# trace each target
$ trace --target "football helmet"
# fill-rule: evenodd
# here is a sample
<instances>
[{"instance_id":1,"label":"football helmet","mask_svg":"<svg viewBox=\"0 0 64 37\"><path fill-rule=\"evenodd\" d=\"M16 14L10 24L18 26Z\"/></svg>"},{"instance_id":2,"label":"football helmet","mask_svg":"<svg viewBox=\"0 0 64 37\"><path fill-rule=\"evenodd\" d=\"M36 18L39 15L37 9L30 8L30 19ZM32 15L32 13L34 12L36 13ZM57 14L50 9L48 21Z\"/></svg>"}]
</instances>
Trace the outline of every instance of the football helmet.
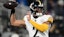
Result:
<instances>
[{"instance_id":1,"label":"football helmet","mask_svg":"<svg viewBox=\"0 0 64 37\"><path fill-rule=\"evenodd\" d=\"M36 11L35 8L39 8L43 9L43 2L42 4L40 0L38 0L34 1L34 2L30 4L30 8L32 11Z\"/></svg>"}]
</instances>

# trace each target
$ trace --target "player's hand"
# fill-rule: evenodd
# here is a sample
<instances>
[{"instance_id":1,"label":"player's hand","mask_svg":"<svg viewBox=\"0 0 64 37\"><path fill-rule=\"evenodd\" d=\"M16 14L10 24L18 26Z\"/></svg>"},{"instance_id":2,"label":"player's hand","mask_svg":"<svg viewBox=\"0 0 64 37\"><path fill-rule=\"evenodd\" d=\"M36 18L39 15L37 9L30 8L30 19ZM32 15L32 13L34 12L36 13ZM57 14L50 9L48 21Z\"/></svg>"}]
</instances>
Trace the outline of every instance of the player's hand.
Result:
<instances>
[{"instance_id":1,"label":"player's hand","mask_svg":"<svg viewBox=\"0 0 64 37\"><path fill-rule=\"evenodd\" d=\"M28 21L31 20L31 12L29 10L27 13L27 19Z\"/></svg>"}]
</instances>

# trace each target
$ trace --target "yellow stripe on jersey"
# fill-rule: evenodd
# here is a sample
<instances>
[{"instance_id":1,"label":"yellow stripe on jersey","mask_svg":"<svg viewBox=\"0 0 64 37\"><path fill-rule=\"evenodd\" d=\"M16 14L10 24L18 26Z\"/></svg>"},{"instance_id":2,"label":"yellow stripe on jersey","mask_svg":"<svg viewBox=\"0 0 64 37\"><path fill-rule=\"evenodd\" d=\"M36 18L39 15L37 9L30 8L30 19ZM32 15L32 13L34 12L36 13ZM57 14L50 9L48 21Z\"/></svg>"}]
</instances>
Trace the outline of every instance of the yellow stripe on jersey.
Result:
<instances>
[{"instance_id":1,"label":"yellow stripe on jersey","mask_svg":"<svg viewBox=\"0 0 64 37\"><path fill-rule=\"evenodd\" d=\"M52 23L53 23L53 18L51 17L47 20Z\"/></svg>"},{"instance_id":2,"label":"yellow stripe on jersey","mask_svg":"<svg viewBox=\"0 0 64 37\"><path fill-rule=\"evenodd\" d=\"M42 32L46 31L48 28L49 27L47 23L39 24L32 20L28 21L38 30Z\"/></svg>"}]
</instances>

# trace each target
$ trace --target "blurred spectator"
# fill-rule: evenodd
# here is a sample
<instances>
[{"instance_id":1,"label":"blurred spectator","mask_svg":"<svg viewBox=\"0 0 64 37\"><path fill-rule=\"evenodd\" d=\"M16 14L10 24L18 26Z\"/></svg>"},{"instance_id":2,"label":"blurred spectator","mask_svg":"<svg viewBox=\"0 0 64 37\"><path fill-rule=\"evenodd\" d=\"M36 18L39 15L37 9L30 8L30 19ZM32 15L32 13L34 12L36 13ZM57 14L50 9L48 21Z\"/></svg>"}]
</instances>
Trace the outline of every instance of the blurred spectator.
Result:
<instances>
[{"instance_id":1,"label":"blurred spectator","mask_svg":"<svg viewBox=\"0 0 64 37\"><path fill-rule=\"evenodd\" d=\"M50 37L55 37L53 36L58 37L64 37L63 34L64 36L64 31L63 33L64 29L64 24L63 26L64 22L63 20L64 18L64 12L63 14L64 10L64 7L63 0L49 0L47 5L48 5L47 9L48 7L48 12L49 10L52 15L54 12L54 23L53 23L51 28L50 31Z\"/></svg>"},{"instance_id":2,"label":"blurred spectator","mask_svg":"<svg viewBox=\"0 0 64 37\"><path fill-rule=\"evenodd\" d=\"M57 5L55 5L55 9L54 9L56 13L56 15L60 16L64 16L64 7L63 0L58 0L57 3Z\"/></svg>"}]
</instances>

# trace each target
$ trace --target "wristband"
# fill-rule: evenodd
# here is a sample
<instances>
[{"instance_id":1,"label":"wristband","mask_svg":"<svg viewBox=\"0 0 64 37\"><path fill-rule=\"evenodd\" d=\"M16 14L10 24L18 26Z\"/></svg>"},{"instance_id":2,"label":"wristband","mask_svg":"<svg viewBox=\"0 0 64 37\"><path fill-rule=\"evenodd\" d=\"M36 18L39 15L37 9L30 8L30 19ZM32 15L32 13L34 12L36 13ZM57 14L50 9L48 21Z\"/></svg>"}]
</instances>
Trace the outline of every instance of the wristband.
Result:
<instances>
[{"instance_id":1,"label":"wristband","mask_svg":"<svg viewBox=\"0 0 64 37\"><path fill-rule=\"evenodd\" d=\"M10 16L15 13L15 9L11 9L11 13Z\"/></svg>"}]
</instances>

